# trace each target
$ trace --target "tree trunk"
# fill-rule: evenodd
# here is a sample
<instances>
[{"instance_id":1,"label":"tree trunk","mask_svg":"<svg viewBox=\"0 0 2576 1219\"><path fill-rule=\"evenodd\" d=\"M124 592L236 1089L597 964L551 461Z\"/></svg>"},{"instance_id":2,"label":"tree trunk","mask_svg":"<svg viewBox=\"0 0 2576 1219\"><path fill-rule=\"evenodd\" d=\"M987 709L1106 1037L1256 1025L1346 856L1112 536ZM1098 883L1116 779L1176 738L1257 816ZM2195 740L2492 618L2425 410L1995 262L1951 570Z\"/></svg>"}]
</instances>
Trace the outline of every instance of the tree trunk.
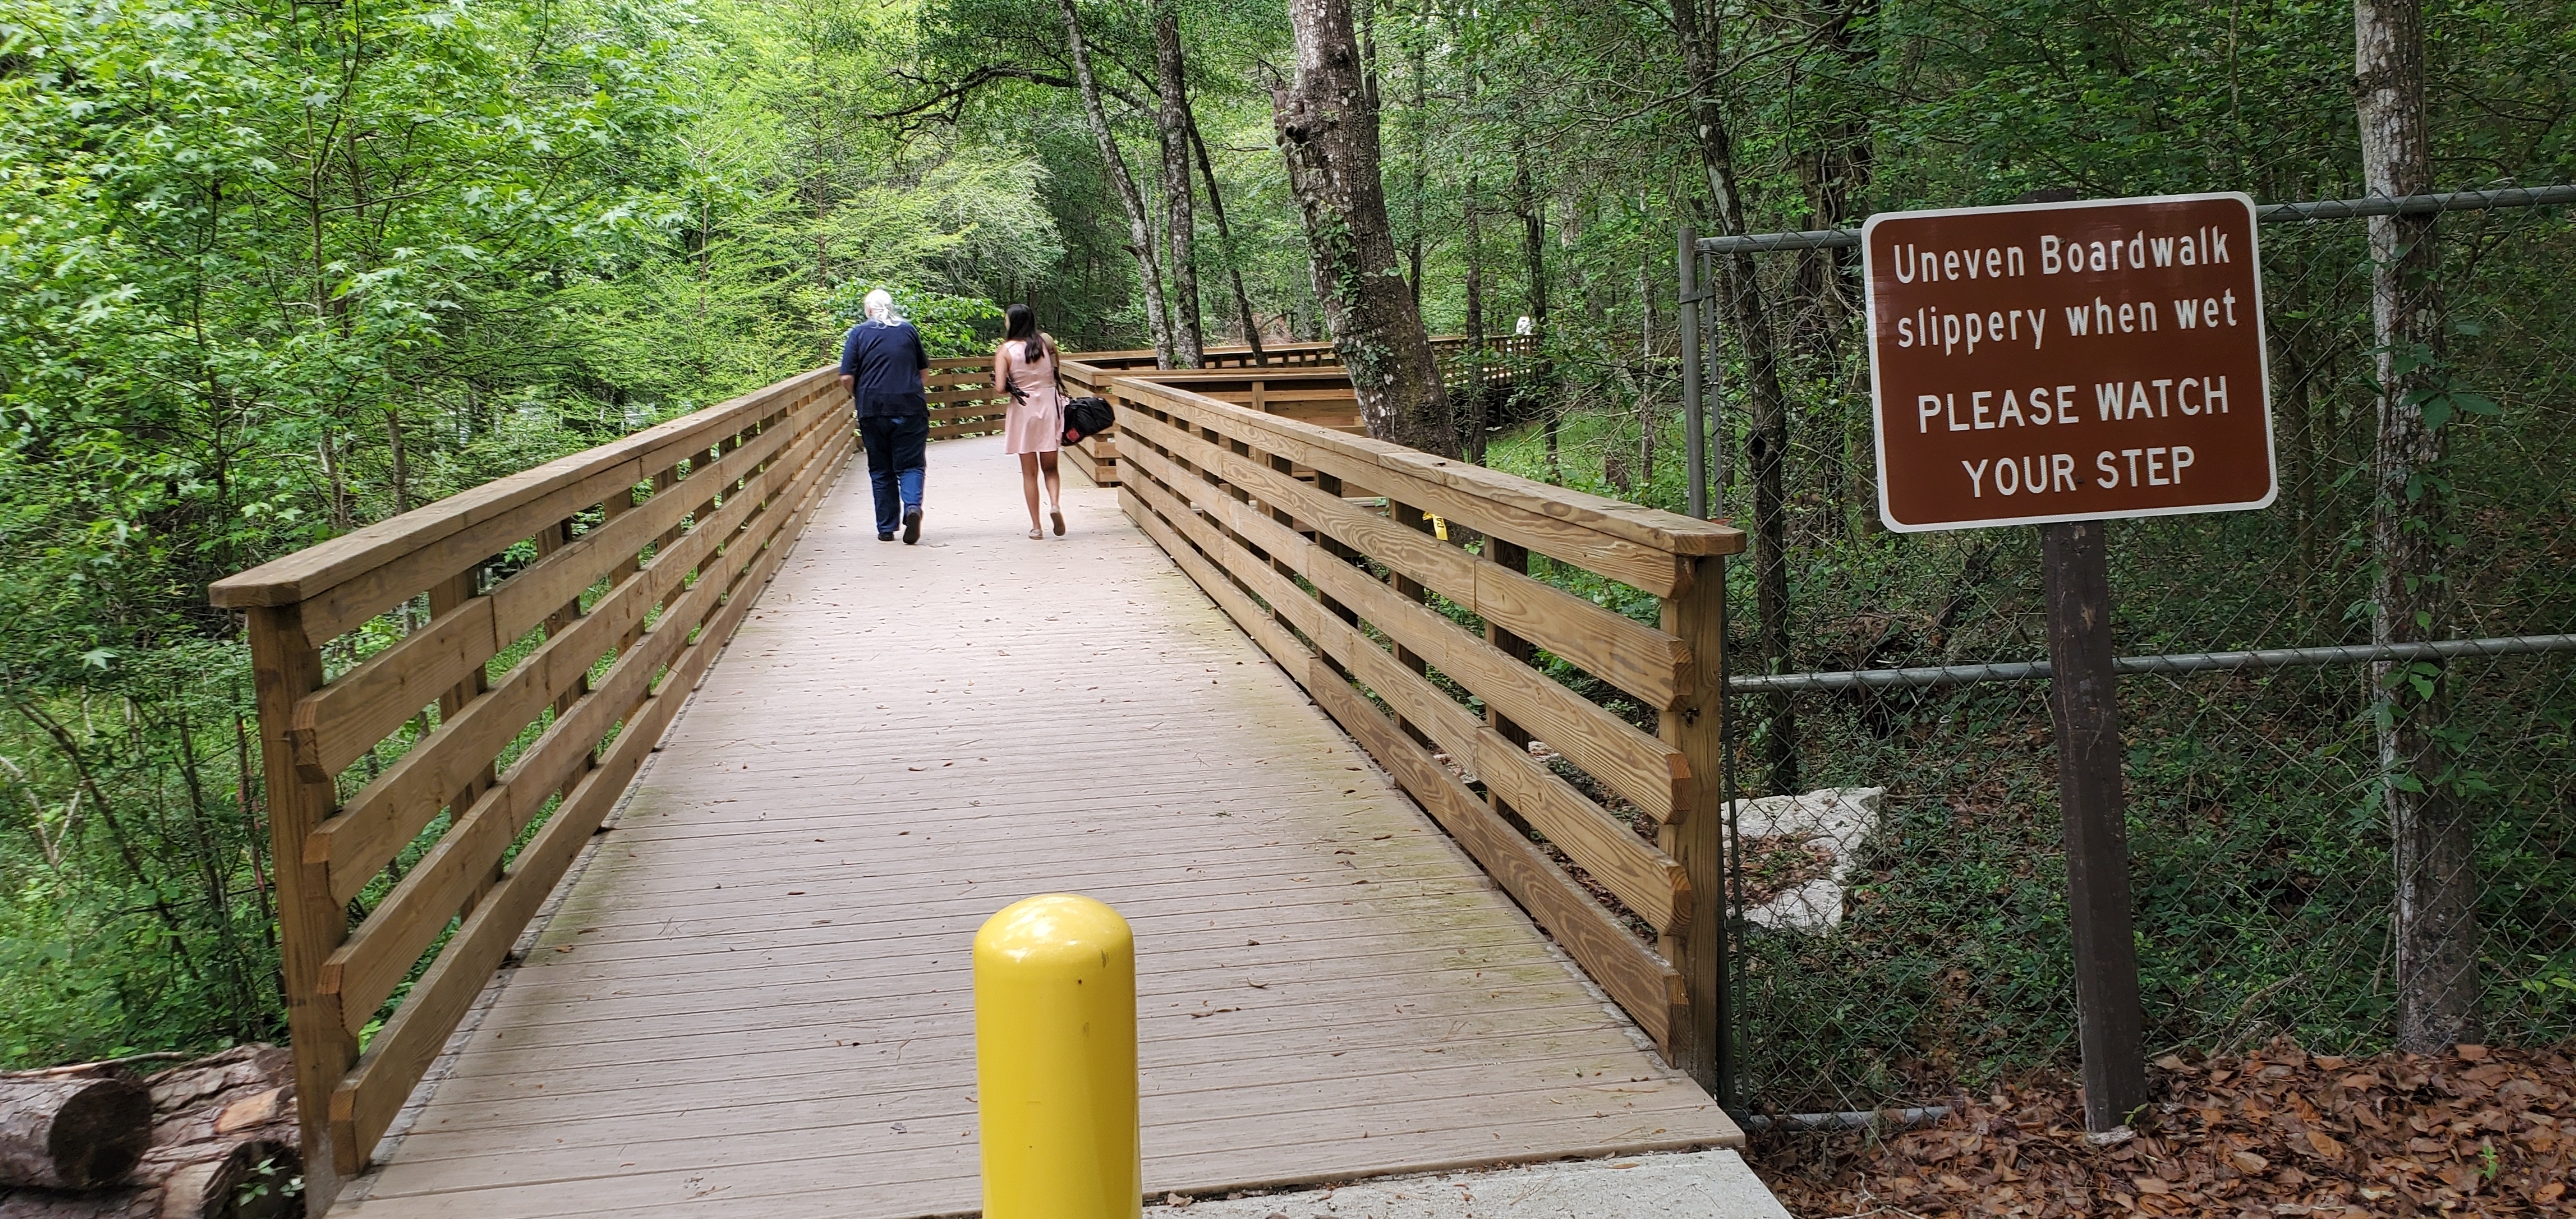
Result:
<instances>
[{"instance_id":1,"label":"tree trunk","mask_svg":"<svg viewBox=\"0 0 2576 1219\"><path fill-rule=\"evenodd\" d=\"M1485 312L1482 222L1484 213L1480 179L1472 145L1462 150L1467 172L1461 199L1465 260L1462 289L1466 343L1459 366L1461 386L1452 388L1453 405L1459 393L1466 395L1462 443L1466 459L1481 465L1490 415L1486 375L1488 326ZM1465 95L1463 111L1471 116L1478 112L1481 74L1472 39L1463 39L1458 51Z\"/></svg>"},{"instance_id":2,"label":"tree trunk","mask_svg":"<svg viewBox=\"0 0 2576 1219\"><path fill-rule=\"evenodd\" d=\"M1108 174L1127 214L1131 253L1136 257L1148 323L1159 368L1172 367L1174 349L1150 219L1142 196L1119 149L1107 119L1073 0L1059 0L1060 12L1066 31L1085 113Z\"/></svg>"},{"instance_id":3,"label":"tree trunk","mask_svg":"<svg viewBox=\"0 0 2576 1219\"><path fill-rule=\"evenodd\" d=\"M120 1071L100 1074L37 1074L0 1076L0 1185L85 1191L113 1184L132 1170L151 1142L152 1108L150 1094L141 1082Z\"/></svg>"},{"instance_id":4,"label":"tree trunk","mask_svg":"<svg viewBox=\"0 0 2576 1219\"><path fill-rule=\"evenodd\" d=\"M409 476L406 443L399 411L394 405L384 407L389 453L391 487L394 501L393 514L398 516L408 511L411 505L409 490Z\"/></svg>"},{"instance_id":5,"label":"tree trunk","mask_svg":"<svg viewBox=\"0 0 2576 1219\"><path fill-rule=\"evenodd\" d=\"M1157 5L1154 17L1159 108L1156 117L1161 150L1166 209L1167 240L1163 250L1172 278L1174 361L1178 367L1195 368L1202 364L1204 341L1194 256L1195 221L1184 60L1175 5L1168 0Z\"/></svg>"},{"instance_id":6,"label":"tree trunk","mask_svg":"<svg viewBox=\"0 0 2576 1219\"><path fill-rule=\"evenodd\" d=\"M1218 182L1214 175L1212 163L1192 112L1185 105L1183 115L1187 128L1187 133L1206 186L1212 215L1218 230L1226 261L1233 300L1255 366L1266 364L1260 327L1244 286L1237 247L1226 215Z\"/></svg>"},{"instance_id":7,"label":"tree trunk","mask_svg":"<svg viewBox=\"0 0 2576 1219\"><path fill-rule=\"evenodd\" d=\"M1516 382L1519 397L1545 401L1552 387L1553 367L1546 354L1549 314L1549 284L1545 257L1546 203L1530 167L1525 138L1515 143L1515 189L1522 222L1526 301L1532 323L1533 352L1528 363L1521 366ZM1651 481L1651 448L1639 472L1641 480ZM1526 419L1526 409L1515 411L1515 418Z\"/></svg>"},{"instance_id":8,"label":"tree trunk","mask_svg":"<svg viewBox=\"0 0 2576 1219\"><path fill-rule=\"evenodd\" d=\"M1855 541L1880 526L1872 502L1872 481L1860 472L1871 459L1870 387L1860 298L1856 295L1858 250L1843 248L1830 251L1831 329L1835 366L1827 371L1838 388L1839 461L1833 463L1840 523L1846 537ZM1837 228L1857 222L1858 202L1869 191L1874 175L1874 150L1867 116L1849 111L1828 128L1820 204L1820 223ZM1878 0L1862 0L1827 17L1835 23L1834 49L1853 77L1866 80L1877 61L1877 47L1870 39L1878 26Z\"/></svg>"},{"instance_id":9,"label":"tree trunk","mask_svg":"<svg viewBox=\"0 0 2576 1219\"><path fill-rule=\"evenodd\" d=\"M1428 151L1428 119L1426 90L1427 60L1425 45L1432 11L1426 0L1417 14L1416 28L1407 37L1408 70L1411 92L1408 116L1412 148L1408 202L1410 229L1407 251L1408 283L1417 313L1420 307L1424 257L1425 198Z\"/></svg>"},{"instance_id":10,"label":"tree trunk","mask_svg":"<svg viewBox=\"0 0 2576 1219\"><path fill-rule=\"evenodd\" d=\"M1350 379L1369 435L1447 457L1459 455L1457 428L1418 309L1397 263L1385 208L1377 115L1369 108L1348 0L1291 0L1290 13L1297 55L1294 81L1272 83L1274 119L1291 189L1300 207L1311 253L1315 293Z\"/></svg>"},{"instance_id":11,"label":"tree trunk","mask_svg":"<svg viewBox=\"0 0 2576 1219\"><path fill-rule=\"evenodd\" d=\"M2446 696L2444 671L2434 663L2374 665L2375 705L2384 802L2393 836L2398 1048L2433 1053L2474 1035L2477 970L2476 885L2466 811L2448 788L2439 737ZM2436 371L2440 320L2433 216L2370 218L2378 396L2373 541L2377 564L2373 640L2387 644L2435 639L2445 635L2443 440L2423 406L2441 387ZM2424 95L2422 22L2418 0L2356 0L2356 92L2365 185L2370 194L2396 197L2431 189Z\"/></svg>"},{"instance_id":12,"label":"tree trunk","mask_svg":"<svg viewBox=\"0 0 2576 1219\"><path fill-rule=\"evenodd\" d=\"M1719 262L1722 284L1745 359L1750 428L1747 443L1753 494L1753 536L1756 594L1756 644L1767 673L1791 668L1786 540L1785 458L1788 438L1787 414L1768 302L1764 299L1752 257L1740 254ZM1692 89L1690 110L1722 233L1742 236L1747 230L1725 114L1710 91L1723 76L1709 22L1693 0L1672 0ZM1762 738L1769 788L1775 795L1796 793L1800 783L1794 706L1786 693L1771 695Z\"/></svg>"},{"instance_id":13,"label":"tree trunk","mask_svg":"<svg viewBox=\"0 0 2576 1219\"><path fill-rule=\"evenodd\" d=\"M1480 185L1478 177L1471 169L1467 176L1462 208L1466 262L1463 280L1465 345L1459 367L1463 384L1454 392L1466 395L1466 418L1462 440L1467 460L1483 464L1486 431L1490 425L1489 395L1485 377L1487 329L1484 307Z\"/></svg>"}]
</instances>

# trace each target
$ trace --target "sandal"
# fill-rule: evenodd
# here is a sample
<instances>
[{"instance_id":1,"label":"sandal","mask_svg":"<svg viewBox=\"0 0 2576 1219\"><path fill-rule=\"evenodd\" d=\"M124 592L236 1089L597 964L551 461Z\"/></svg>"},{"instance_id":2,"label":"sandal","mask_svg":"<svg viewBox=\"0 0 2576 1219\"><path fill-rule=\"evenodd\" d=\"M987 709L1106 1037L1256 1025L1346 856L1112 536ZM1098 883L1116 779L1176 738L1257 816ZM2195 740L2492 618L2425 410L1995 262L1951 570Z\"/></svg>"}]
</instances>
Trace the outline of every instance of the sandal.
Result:
<instances>
[{"instance_id":1,"label":"sandal","mask_svg":"<svg viewBox=\"0 0 2576 1219\"><path fill-rule=\"evenodd\" d=\"M1028 537L1032 540L1043 540L1045 535L1040 529L1033 527L1028 533Z\"/></svg>"},{"instance_id":2,"label":"sandal","mask_svg":"<svg viewBox=\"0 0 2576 1219\"><path fill-rule=\"evenodd\" d=\"M1062 537L1066 532L1066 522L1060 508L1050 508L1050 516L1054 534Z\"/></svg>"}]
</instances>

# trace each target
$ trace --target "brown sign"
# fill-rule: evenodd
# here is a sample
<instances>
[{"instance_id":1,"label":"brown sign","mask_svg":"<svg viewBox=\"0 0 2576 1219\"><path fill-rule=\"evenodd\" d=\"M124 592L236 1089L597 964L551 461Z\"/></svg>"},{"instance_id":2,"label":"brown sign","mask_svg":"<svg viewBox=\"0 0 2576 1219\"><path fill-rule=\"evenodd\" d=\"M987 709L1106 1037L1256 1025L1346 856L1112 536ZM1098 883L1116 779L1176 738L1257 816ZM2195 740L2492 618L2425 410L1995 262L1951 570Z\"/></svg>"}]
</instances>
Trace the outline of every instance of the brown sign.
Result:
<instances>
[{"instance_id":1,"label":"brown sign","mask_svg":"<svg viewBox=\"0 0 2576 1219\"><path fill-rule=\"evenodd\" d=\"M1882 520L1894 531L1914 531L2261 508L2277 495L2254 205L2240 193L1881 214L1869 218L1863 240Z\"/></svg>"}]
</instances>

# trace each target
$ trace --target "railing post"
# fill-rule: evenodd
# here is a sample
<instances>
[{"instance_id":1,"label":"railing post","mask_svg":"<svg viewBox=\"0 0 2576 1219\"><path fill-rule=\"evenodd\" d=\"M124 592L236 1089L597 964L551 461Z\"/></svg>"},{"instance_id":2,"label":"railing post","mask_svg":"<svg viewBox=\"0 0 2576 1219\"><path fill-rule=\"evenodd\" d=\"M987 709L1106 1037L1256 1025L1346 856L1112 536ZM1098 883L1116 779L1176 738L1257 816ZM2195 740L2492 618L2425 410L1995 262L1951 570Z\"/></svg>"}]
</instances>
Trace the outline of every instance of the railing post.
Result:
<instances>
[{"instance_id":1,"label":"railing post","mask_svg":"<svg viewBox=\"0 0 2576 1219\"><path fill-rule=\"evenodd\" d=\"M1661 627L1691 648L1692 668L1678 705L1659 716L1659 737L1682 753L1691 773L1695 800L1688 813L1662 826L1658 843L1682 868L1690 886L1688 913L1679 934L1665 937L1664 956L1682 975L1688 1017L1672 1036L1672 1061L1704 1086L1721 1105L1730 1105L1734 1073L1727 950L1727 810L1721 797L1719 779L1723 765L1724 621L1724 557L1710 556L1689 560L1688 581L1662 602Z\"/></svg>"},{"instance_id":2,"label":"railing post","mask_svg":"<svg viewBox=\"0 0 2576 1219\"><path fill-rule=\"evenodd\" d=\"M1399 502L1390 496L1387 501L1390 516L1396 523L1428 535L1434 532L1428 515L1417 507ZM1428 592L1424 585L1391 567L1387 578L1398 594L1417 602L1427 602ZM1398 662L1417 673L1427 675L1429 667L1427 660L1399 643L1393 645L1393 653ZM1421 728L1399 713L1395 718L1396 725L1416 743L1427 749L1438 750L1437 746Z\"/></svg>"},{"instance_id":3,"label":"railing post","mask_svg":"<svg viewBox=\"0 0 2576 1219\"><path fill-rule=\"evenodd\" d=\"M331 1102L343 1078L359 1056L356 1041L346 1028L337 996L321 992L320 979L325 961L347 939L347 915L332 897L326 863L307 860L306 840L337 803L333 781L309 781L301 775L286 733L298 701L325 685L321 650L306 637L298 605L252 607L247 611L280 930L283 976L296 1087L307 1206L310 1214L322 1215L355 1165L342 1163L344 1138L331 1119Z\"/></svg>"}]
</instances>

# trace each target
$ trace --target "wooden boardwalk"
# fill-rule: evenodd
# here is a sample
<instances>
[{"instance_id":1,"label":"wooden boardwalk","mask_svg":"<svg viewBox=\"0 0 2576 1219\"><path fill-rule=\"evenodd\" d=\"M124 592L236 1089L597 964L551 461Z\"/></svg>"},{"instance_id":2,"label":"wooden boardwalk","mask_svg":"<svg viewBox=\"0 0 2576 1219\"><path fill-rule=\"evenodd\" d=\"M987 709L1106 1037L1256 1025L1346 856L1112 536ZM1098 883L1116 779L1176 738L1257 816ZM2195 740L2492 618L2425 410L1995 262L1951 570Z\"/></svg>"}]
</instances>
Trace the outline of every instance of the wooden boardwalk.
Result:
<instances>
[{"instance_id":1,"label":"wooden boardwalk","mask_svg":"<svg viewBox=\"0 0 2576 1219\"><path fill-rule=\"evenodd\" d=\"M1068 487L1071 538L1027 541L1012 462L984 437L933 446L926 538L918 548L875 541L864 469L850 467L675 726L525 960L495 988L337 1212L365 1216L829 1215L858 1219L974 1212L978 1205L968 941L986 915L1035 892L1081 891L1125 912L1138 933L1146 1185L1183 1194L1517 1160L1738 1142L1741 1136L1694 1082L1672 1070L1496 887L1097 489Z\"/></svg>"}]
</instances>

